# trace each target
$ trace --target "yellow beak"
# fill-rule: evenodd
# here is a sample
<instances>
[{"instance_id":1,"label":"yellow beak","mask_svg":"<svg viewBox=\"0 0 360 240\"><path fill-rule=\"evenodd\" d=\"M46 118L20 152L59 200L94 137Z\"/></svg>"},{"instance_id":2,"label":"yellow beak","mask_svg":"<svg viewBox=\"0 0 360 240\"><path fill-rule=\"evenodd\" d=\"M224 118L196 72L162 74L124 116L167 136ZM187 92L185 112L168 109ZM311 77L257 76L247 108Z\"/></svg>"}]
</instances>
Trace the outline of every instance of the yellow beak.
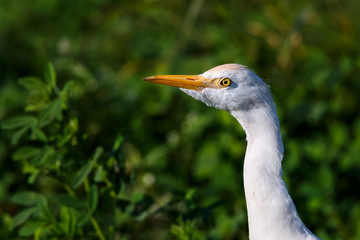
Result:
<instances>
[{"instance_id":1,"label":"yellow beak","mask_svg":"<svg viewBox=\"0 0 360 240\"><path fill-rule=\"evenodd\" d=\"M216 84L213 79L208 79L200 75L160 75L156 76L151 76L143 79L147 81L159 84L171 86L199 91L205 88L219 88Z\"/></svg>"}]
</instances>

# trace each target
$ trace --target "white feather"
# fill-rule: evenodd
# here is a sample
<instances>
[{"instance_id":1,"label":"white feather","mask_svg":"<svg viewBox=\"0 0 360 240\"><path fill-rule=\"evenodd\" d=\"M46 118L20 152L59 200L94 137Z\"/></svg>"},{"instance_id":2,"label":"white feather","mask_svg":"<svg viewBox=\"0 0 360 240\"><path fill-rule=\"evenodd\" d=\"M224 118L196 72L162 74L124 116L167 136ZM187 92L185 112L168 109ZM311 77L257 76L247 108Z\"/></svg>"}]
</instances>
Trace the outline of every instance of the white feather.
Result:
<instances>
[{"instance_id":1,"label":"white feather","mask_svg":"<svg viewBox=\"0 0 360 240\"><path fill-rule=\"evenodd\" d=\"M281 137L279 122L274 103L271 96L269 88L256 74L242 65L234 64L225 64L214 68L202 74L203 77L210 79L225 77L230 78L233 82L228 88L220 89L206 88L201 91L182 89L186 93L210 106L229 111L238 121L241 125L246 133L248 145L247 147L244 165L244 183L247 206L249 227L250 240L313 240L318 239L303 223L298 214L282 177L282 168L281 164L283 156L283 143Z\"/></svg>"}]
</instances>

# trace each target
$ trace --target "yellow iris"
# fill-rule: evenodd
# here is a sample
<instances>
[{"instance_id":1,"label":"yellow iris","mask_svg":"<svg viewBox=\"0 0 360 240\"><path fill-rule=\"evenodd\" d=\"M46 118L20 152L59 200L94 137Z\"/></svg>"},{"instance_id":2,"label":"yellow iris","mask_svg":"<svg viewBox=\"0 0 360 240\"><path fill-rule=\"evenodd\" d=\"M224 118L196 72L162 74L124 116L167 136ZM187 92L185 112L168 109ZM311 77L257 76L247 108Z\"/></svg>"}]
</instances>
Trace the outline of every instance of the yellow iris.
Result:
<instances>
[{"instance_id":1,"label":"yellow iris","mask_svg":"<svg viewBox=\"0 0 360 240\"><path fill-rule=\"evenodd\" d=\"M232 82L229 78L220 78L218 83L220 86L227 87L232 84L230 83Z\"/></svg>"}]
</instances>

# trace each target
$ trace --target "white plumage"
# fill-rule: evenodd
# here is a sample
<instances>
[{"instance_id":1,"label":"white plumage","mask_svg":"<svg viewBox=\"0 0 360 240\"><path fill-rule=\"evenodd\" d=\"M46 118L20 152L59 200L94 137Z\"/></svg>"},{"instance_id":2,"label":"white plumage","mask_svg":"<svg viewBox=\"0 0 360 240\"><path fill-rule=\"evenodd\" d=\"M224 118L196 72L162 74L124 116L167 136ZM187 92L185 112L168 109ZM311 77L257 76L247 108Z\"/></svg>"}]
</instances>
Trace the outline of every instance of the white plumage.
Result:
<instances>
[{"instance_id":1,"label":"white plumage","mask_svg":"<svg viewBox=\"0 0 360 240\"><path fill-rule=\"evenodd\" d=\"M286 186L282 178L282 171L283 145L281 137L279 122L274 103L271 96L269 88L256 74L244 66L236 64L224 64L211 69L200 75L164 75L149 77L144 80L156 83L178 87L183 91L194 98L216 108L225 110L235 117L244 129L248 143L244 163L244 183L248 214L249 234L251 240L313 240L318 239L303 223L298 215L294 204L289 194Z\"/></svg>"}]
</instances>

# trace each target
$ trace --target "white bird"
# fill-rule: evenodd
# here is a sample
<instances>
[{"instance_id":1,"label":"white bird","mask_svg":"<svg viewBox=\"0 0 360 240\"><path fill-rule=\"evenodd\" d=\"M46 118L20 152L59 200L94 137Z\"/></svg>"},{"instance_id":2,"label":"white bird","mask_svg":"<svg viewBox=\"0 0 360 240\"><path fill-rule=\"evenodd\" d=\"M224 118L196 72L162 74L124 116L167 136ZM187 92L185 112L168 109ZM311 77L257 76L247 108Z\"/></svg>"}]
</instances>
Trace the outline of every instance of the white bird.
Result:
<instances>
[{"instance_id":1,"label":"white bird","mask_svg":"<svg viewBox=\"0 0 360 240\"><path fill-rule=\"evenodd\" d=\"M304 225L299 216L282 177L283 144L280 131L280 126L275 107L268 85L261 80L256 74L244 66L237 64L225 64L213 68L200 75L161 75L148 77L143 80L155 83L177 87L194 98L203 102L207 105L227 111L238 120L246 133L247 145L243 174L248 216L249 236L250 240L312 240L319 239Z\"/></svg>"}]
</instances>

